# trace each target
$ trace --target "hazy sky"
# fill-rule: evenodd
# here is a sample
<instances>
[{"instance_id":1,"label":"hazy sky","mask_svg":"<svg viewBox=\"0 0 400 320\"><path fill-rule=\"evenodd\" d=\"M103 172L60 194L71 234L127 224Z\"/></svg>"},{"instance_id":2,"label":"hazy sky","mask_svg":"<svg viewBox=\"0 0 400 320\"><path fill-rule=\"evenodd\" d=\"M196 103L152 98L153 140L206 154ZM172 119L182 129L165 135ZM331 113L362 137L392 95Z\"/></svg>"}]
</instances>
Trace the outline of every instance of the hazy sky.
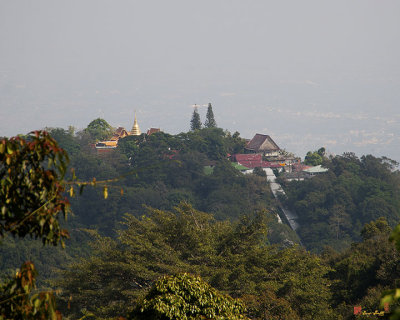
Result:
<instances>
[{"instance_id":1,"label":"hazy sky","mask_svg":"<svg viewBox=\"0 0 400 320\"><path fill-rule=\"evenodd\" d=\"M239 0L166 1L104 0L24 0L0 0L0 135L9 136L48 126L66 128L70 125L83 129L93 118L102 117L112 125L131 128L135 109L142 132L150 127L159 127L170 134L188 130L192 111L191 105L212 103L218 125L249 138L258 133L270 134L280 147L304 156L305 152L324 146L334 154L352 150L359 154L385 155L400 161L400 1L396 0ZM205 107L199 111L204 120Z\"/></svg>"}]
</instances>

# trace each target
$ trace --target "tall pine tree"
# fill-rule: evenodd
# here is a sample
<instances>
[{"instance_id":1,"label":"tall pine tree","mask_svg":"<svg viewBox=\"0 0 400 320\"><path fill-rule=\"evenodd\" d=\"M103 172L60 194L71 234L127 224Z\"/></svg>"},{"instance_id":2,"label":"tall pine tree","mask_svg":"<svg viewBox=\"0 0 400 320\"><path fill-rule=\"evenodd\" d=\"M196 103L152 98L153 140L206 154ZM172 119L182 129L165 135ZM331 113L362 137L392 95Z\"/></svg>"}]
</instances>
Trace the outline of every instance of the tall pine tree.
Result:
<instances>
[{"instance_id":1,"label":"tall pine tree","mask_svg":"<svg viewBox=\"0 0 400 320\"><path fill-rule=\"evenodd\" d=\"M202 125L200 120L200 116L197 109L197 106L195 106L193 113L192 118L190 122L190 127L192 131L194 131L200 129Z\"/></svg>"},{"instance_id":2,"label":"tall pine tree","mask_svg":"<svg viewBox=\"0 0 400 320\"><path fill-rule=\"evenodd\" d=\"M205 127L208 128L216 127L217 125L216 121L215 120L213 112L211 102L210 104L209 102L206 116L206 120L204 124Z\"/></svg>"}]
</instances>

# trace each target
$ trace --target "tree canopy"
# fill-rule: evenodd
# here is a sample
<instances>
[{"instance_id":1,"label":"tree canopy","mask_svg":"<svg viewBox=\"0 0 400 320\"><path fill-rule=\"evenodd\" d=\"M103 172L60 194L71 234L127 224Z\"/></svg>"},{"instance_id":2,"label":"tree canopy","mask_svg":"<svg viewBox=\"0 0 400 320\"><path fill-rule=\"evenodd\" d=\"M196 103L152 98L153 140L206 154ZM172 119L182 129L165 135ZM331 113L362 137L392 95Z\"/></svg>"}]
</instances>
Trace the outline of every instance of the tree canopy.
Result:
<instances>
[{"instance_id":1,"label":"tree canopy","mask_svg":"<svg viewBox=\"0 0 400 320\"><path fill-rule=\"evenodd\" d=\"M348 247L352 241L360 241L360 233L364 224L382 217L386 218L390 226L394 227L398 223L400 215L400 177L396 169L396 163L386 158L377 158L369 155L358 158L352 153L334 157L330 160L325 160L324 165L330 170L326 173L322 174L305 181L283 182L288 199L288 205L296 211L299 217L300 228L298 232L303 242L310 250L321 251L325 245L329 245L338 250Z\"/></svg>"},{"instance_id":2,"label":"tree canopy","mask_svg":"<svg viewBox=\"0 0 400 320\"><path fill-rule=\"evenodd\" d=\"M243 298L251 306L248 311L250 315L274 314L284 304L285 309L279 311L281 318L291 314L297 315L295 319L324 319L324 314L331 312L328 303L330 294L325 277L329 269L321 265L320 259L298 248L282 249L268 245L267 234L267 222L273 216L263 211L251 217L245 216L238 222L217 221L209 214L195 210L192 206L183 203L170 212L148 208L148 212L139 218L127 214L125 221L118 231L118 236L116 240L95 234L94 255L73 265L58 282L58 287L62 289L64 300L64 312L75 317L81 316L80 310L84 308L100 317L109 317L128 312L131 307L137 304L141 305L141 298L163 274L172 275L186 272L199 275L213 287L236 298ZM70 296L74 297L69 310L65 308ZM258 298L263 295L274 298L271 302ZM269 309L263 310L266 305Z\"/></svg>"},{"instance_id":3,"label":"tree canopy","mask_svg":"<svg viewBox=\"0 0 400 320\"><path fill-rule=\"evenodd\" d=\"M118 148L100 155L92 148L94 139L86 130L76 133L71 129L50 128L58 143L44 133L33 133L25 137L5 139L0 142L2 197L0 203L3 236L14 230L15 239L3 238L0 250L2 275L12 272L12 276L0 284L0 318L18 318L22 311L25 318L57 318L54 295L47 289L37 292L35 286L37 270L47 278L38 285L60 290L59 306L67 318L114 318L118 316L167 318L171 316L202 317L206 311L225 318L244 317L255 319L354 319L353 307L360 304L364 310L378 310L382 292L388 293L383 301L390 301L392 311L399 305L395 279L400 279L399 254L395 248L400 232L396 229L392 236L396 243L388 241L391 227L398 223L400 203L398 163L384 157L378 158L369 155L358 158L352 152L327 159L322 150L316 151L329 171L306 181L281 182L288 196L287 204L298 212L300 225L299 234L306 248L319 254L311 253L295 245L300 240L287 225L279 223L276 217L278 210L265 178L253 174L244 175L235 169L227 159L229 154L243 152L245 141L238 132L232 134L219 128L208 128L172 135L163 132L120 139ZM62 216L68 212L64 178L73 179L76 175L81 179L95 183L105 179L108 198L104 200L104 188L86 188L81 196L70 199L74 214L68 222L71 235L67 250L61 251L54 246L40 247L40 243L17 239L31 236L53 245L62 243L68 234L62 227ZM246 306L246 311L240 307L228 315L222 313L218 300L226 305ZM38 265L27 262L15 273L14 266L32 258ZM69 151L71 170L67 170L68 158L60 146ZM210 308L201 308L200 301L208 301ZM189 310L189 304L197 307ZM24 229L25 221L30 227Z\"/></svg>"},{"instance_id":4,"label":"tree canopy","mask_svg":"<svg viewBox=\"0 0 400 320\"><path fill-rule=\"evenodd\" d=\"M200 116L198 112L197 107L194 108L194 109L190 123L190 129L193 131L201 129L201 123Z\"/></svg>"},{"instance_id":5,"label":"tree canopy","mask_svg":"<svg viewBox=\"0 0 400 320\"><path fill-rule=\"evenodd\" d=\"M305 157L304 163L307 165L315 166L320 165L322 164L325 156L325 149L326 148L322 147L316 151L312 152L311 151L307 152L306 156Z\"/></svg>"},{"instance_id":6,"label":"tree canopy","mask_svg":"<svg viewBox=\"0 0 400 320\"><path fill-rule=\"evenodd\" d=\"M108 123L108 122L103 119L99 118L97 118L89 123L89 124L85 130L91 137L92 139L96 141L103 140L109 138L112 134L112 128Z\"/></svg>"},{"instance_id":7,"label":"tree canopy","mask_svg":"<svg viewBox=\"0 0 400 320\"><path fill-rule=\"evenodd\" d=\"M128 319L137 320L177 319L184 320L209 319L222 320L233 320L248 319L244 314L245 308L243 303L219 292L198 277L185 273L172 276L165 276L158 280L156 282L143 300L139 302L135 309Z\"/></svg>"},{"instance_id":8,"label":"tree canopy","mask_svg":"<svg viewBox=\"0 0 400 320\"><path fill-rule=\"evenodd\" d=\"M208 106L206 116L206 120L204 124L204 127L208 128L212 128L217 127L217 124L214 117L214 113L213 112L211 103L209 103Z\"/></svg>"}]
</instances>

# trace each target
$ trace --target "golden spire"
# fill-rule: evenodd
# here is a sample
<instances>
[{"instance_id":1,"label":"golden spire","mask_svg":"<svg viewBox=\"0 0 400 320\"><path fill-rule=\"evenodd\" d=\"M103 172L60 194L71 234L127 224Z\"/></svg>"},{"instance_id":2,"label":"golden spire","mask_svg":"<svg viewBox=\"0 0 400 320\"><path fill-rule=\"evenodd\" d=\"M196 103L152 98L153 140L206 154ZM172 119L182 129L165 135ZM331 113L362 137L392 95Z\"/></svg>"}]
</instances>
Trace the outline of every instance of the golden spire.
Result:
<instances>
[{"instance_id":1,"label":"golden spire","mask_svg":"<svg viewBox=\"0 0 400 320\"><path fill-rule=\"evenodd\" d=\"M137 136L141 135L141 132L139 126L137 122L136 116L136 112L135 110L134 124L130 133L131 135L135 135Z\"/></svg>"}]
</instances>

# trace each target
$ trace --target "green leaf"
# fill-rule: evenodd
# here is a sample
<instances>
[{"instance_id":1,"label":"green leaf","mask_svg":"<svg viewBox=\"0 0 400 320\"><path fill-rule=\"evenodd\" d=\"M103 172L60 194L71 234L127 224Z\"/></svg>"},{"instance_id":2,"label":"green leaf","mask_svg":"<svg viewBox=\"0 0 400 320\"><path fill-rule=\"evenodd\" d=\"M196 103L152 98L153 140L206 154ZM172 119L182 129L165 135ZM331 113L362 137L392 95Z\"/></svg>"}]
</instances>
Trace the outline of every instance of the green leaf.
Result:
<instances>
[{"instance_id":1,"label":"green leaf","mask_svg":"<svg viewBox=\"0 0 400 320\"><path fill-rule=\"evenodd\" d=\"M14 151L12 147L12 144L7 144L7 152L9 155L13 154Z\"/></svg>"},{"instance_id":2,"label":"green leaf","mask_svg":"<svg viewBox=\"0 0 400 320\"><path fill-rule=\"evenodd\" d=\"M109 198L108 197L108 190L107 186L104 186L103 191L104 200L105 199Z\"/></svg>"}]
</instances>

